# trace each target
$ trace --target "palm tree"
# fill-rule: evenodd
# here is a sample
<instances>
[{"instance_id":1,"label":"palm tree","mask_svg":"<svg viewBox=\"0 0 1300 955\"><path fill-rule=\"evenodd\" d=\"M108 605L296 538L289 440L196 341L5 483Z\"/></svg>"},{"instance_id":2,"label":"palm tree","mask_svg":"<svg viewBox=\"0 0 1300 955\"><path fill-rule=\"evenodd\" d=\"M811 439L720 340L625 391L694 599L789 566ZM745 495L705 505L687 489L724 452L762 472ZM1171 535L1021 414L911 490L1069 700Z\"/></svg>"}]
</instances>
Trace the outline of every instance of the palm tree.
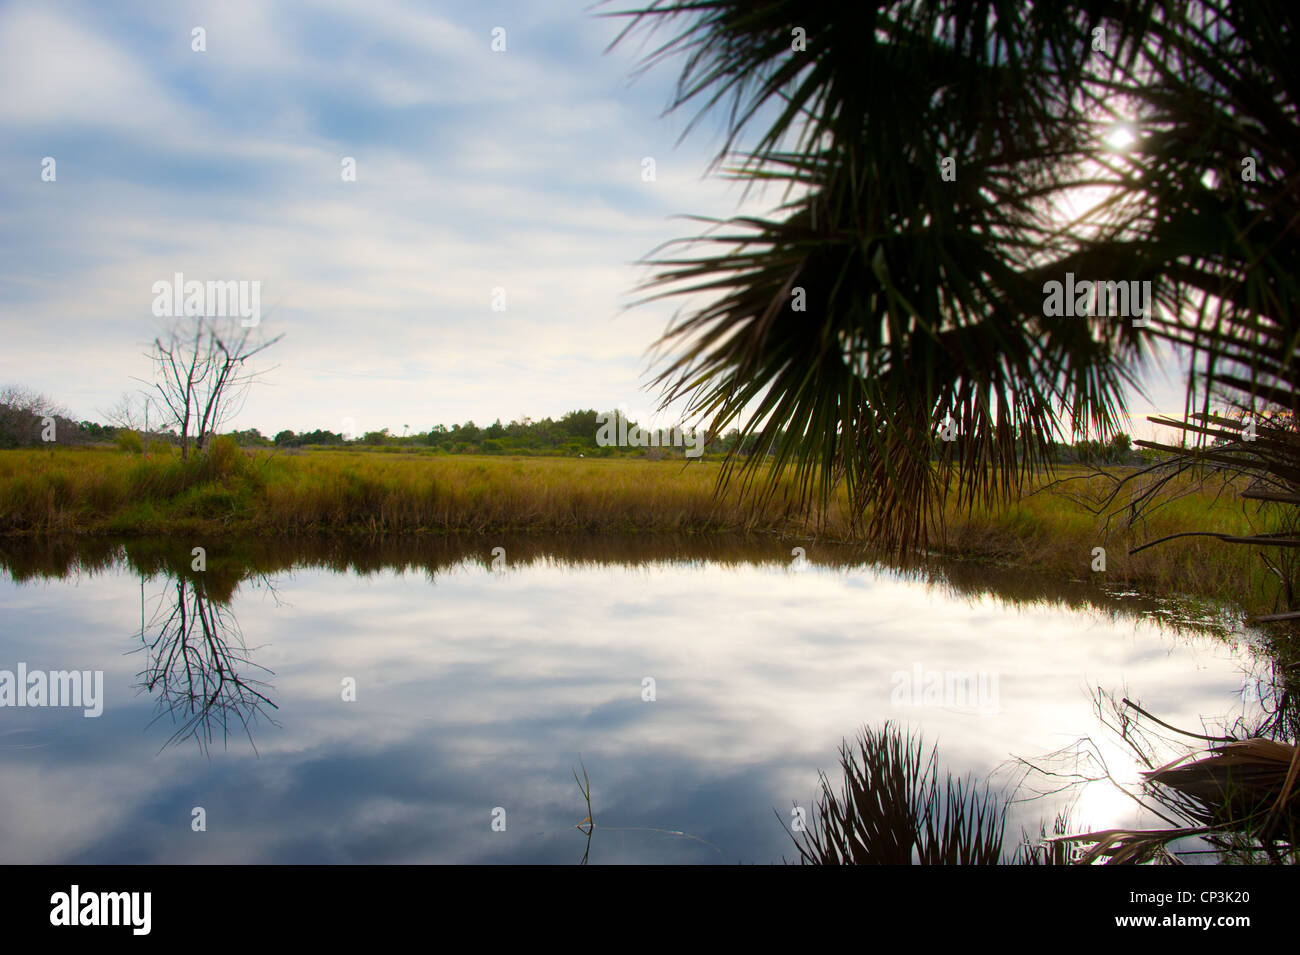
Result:
<instances>
[{"instance_id":1,"label":"palm tree","mask_svg":"<svg viewBox=\"0 0 1300 955\"><path fill-rule=\"evenodd\" d=\"M1232 5L1203 3L1157 4L1143 31L1111 62L1108 74L1091 88L1098 109L1104 100L1131 102L1149 135L1122 171L1133 227L1098 244L1116 249L1140 272L1168 275L1186 309L1154 321L1155 333L1181 350L1192 367L1185 417L1152 419L1194 438L1180 443L1138 442L1167 454L1165 464L1125 480L1156 481L1141 494L1150 503L1166 481L1194 465L1248 478L1242 497L1264 502L1281 513L1272 532L1220 539L1257 548L1262 561L1279 580L1281 612L1255 618L1271 623L1300 621L1300 383L1300 324L1296 312L1300 251L1300 183L1295 159L1300 153L1300 75L1290 46L1300 18L1292 7L1273 3Z\"/></svg>"},{"instance_id":2,"label":"palm tree","mask_svg":"<svg viewBox=\"0 0 1300 955\"><path fill-rule=\"evenodd\" d=\"M676 353L658 377L665 405L685 399L687 416L709 418L716 434L735 424L760 453L728 456L721 479L762 495L774 493L788 468L802 505L824 504L842 480L854 515L874 541L902 555L932 540L950 491L964 505L1012 498L1065 430L1106 440L1119 431L1126 386L1158 337L1191 351L1196 363L1189 391L1205 401L1221 387L1248 388L1257 400L1295 401L1285 388L1295 370L1296 70L1287 58L1296 14L1280 3L1263 2L1238 11L1216 1L1025 4L988 0L846 4L833 0L654 0L641 8L611 15L631 18L620 38L670 25L678 29L647 56L645 67L680 54L686 58L670 108L724 109L728 135L716 165L748 183L784 186L786 199L770 216L713 221L710 252L657 253L650 298L710 292L714 300L671 325L660 342ZM1095 279L1151 281L1161 316L1148 322L1045 315L1044 284L1069 272ZM1076 190L1090 185L1106 198L1086 219L1069 220L1060 211ZM1119 116L1143 131L1133 150L1116 154L1104 136ZM1234 180L1247 153L1257 159L1255 182Z\"/></svg>"}]
</instances>

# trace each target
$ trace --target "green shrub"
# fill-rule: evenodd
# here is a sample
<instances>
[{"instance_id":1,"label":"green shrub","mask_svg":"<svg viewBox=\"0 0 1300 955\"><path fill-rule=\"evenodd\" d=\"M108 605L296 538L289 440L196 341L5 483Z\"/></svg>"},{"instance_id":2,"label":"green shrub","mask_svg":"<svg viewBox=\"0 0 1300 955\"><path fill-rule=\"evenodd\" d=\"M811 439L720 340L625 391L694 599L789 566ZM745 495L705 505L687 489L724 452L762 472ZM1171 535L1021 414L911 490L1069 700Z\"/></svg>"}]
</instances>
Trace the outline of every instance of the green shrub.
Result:
<instances>
[{"instance_id":1,"label":"green shrub","mask_svg":"<svg viewBox=\"0 0 1300 955\"><path fill-rule=\"evenodd\" d=\"M121 429L116 434L114 440L117 447L126 453L137 454L143 453L144 448L141 436L135 430Z\"/></svg>"},{"instance_id":2,"label":"green shrub","mask_svg":"<svg viewBox=\"0 0 1300 955\"><path fill-rule=\"evenodd\" d=\"M239 475L247 468L246 458L233 437L222 435L212 439L204 451L200 462L199 475L202 480L216 480Z\"/></svg>"}]
</instances>

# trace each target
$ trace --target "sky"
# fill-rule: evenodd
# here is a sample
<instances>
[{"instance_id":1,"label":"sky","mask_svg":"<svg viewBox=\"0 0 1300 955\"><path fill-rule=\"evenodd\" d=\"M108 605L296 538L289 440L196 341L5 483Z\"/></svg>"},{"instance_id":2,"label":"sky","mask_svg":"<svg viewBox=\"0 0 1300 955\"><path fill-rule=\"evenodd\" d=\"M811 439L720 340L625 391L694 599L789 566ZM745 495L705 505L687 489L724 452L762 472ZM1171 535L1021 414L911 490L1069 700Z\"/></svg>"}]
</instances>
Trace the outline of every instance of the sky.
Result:
<instances>
[{"instance_id":1,"label":"sky","mask_svg":"<svg viewBox=\"0 0 1300 955\"><path fill-rule=\"evenodd\" d=\"M770 213L780 195L750 194L708 172L723 136L709 121L681 140L693 111L664 115L681 62L633 76L647 46L641 37L607 51L623 22L600 16L589 0L454 3L334 0L92 3L14 0L0 6L0 317L0 385L17 383L45 393L79 419L104 420L119 397L152 377L147 348L170 321L153 315L154 283L173 279L260 282L261 335L284 335L257 366L265 373L228 428L421 431L438 424L553 417L578 408L624 408L640 421L651 420L658 394L647 387L662 365L649 351L684 301L632 306L651 271L638 263L663 242L700 233L685 217ZM1152 401L1133 400L1133 412L1181 411L1180 390L1167 368L1148 380ZM355 182L344 179L346 159L355 160ZM654 180L643 177L647 157L654 160Z\"/></svg>"}]
</instances>

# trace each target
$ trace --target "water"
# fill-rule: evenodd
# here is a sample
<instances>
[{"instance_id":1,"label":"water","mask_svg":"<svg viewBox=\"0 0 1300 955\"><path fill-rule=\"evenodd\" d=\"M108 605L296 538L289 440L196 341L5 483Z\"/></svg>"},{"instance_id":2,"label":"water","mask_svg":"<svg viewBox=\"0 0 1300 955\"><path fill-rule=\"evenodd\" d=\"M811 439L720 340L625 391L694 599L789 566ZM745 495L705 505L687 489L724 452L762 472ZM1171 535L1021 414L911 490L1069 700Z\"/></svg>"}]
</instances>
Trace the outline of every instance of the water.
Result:
<instances>
[{"instance_id":1,"label":"water","mask_svg":"<svg viewBox=\"0 0 1300 955\"><path fill-rule=\"evenodd\" d=\"M1051 585L1024 573L957 564L912 574L867 564L850 552L805 543L807 566L775 540L461 540L411 543L211 546L204 573L193 572L190 548L166 541L5 547L0 562L0 670L103 670L103 713L94 719L71 707L0 707L0 862L7 863L533 863L667 863L768 863L796 857L784 825L816 801L819 769L836 782L837 745L864 725L896 720L938 742L943 767L1012 788L1024 774L1016 766L1090 737L1118 776L1134 779L1133 759L1099 722L1092 695L1097 689L1129 696L1168 723L1199 730L1203 720L1243 712L1243 676L1256 662L1232 615L1195 608L1192 622L1138 595L1108 595L1089 580ZM1100 783L1084 789L1075 817L1096 828L1136 822L1129 802ZM1011 832L1034 827L1066 802L1061 794L1015 804ZM590 841L576 828L588 811L572 773L588 772L596 827ZM1030 779L1018 795L1045 788ZM193 830L199 808L207 830Z\"/></svg>"}]
</instances>

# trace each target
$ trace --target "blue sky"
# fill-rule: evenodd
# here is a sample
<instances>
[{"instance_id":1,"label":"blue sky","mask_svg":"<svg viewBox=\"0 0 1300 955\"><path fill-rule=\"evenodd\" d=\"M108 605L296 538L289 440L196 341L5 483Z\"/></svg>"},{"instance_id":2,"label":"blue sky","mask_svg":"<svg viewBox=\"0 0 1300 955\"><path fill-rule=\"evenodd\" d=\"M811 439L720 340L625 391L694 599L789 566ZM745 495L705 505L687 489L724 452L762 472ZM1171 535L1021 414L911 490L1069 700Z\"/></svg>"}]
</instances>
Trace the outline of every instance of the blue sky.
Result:
<instances>
[{"instance_id":1,"label":"blue sky","mask_svg":"<svg viewBox=\"0 0 1300 955\"><path fill-rule=\"evenodd\" d=\"M230 425L264 430L356 427L425 430L436 423L556 416L574 408L623 406L642 418L654 406L649 348L668 325L676 304L627 308L648 272L634 263L665 240L695 234L699 227L675 216L767 212L779 197L757 195L742 204L740 187L705 175L721 136L707 124L677 145L691 112L664 117L677 64L631 79L644 47L636 42L605 52L621 23L595 15L588 0L452 3L356 0L87 3L21 0L0 5L0 204L1 384L20 383L49 394L79 418L98 418L151 370L144 351L165 323L151 314L152 284L180 272L193 279L261 281L264 332L284 335L262 365L271 370ZM1155 380L1156 406L1176 411L1178 392ZM356 158L357 182L342 181L342 158ZM57 180L41 181L41 159L56 159ZM190 49L193 28L206 30L206 53ZM656 181L642 181L642 158L655 158ZM506 52L490 49L495 27L505 28ZM506 290L506 311L492 311L492 289Z\"/></svg>"}]
</instances>

